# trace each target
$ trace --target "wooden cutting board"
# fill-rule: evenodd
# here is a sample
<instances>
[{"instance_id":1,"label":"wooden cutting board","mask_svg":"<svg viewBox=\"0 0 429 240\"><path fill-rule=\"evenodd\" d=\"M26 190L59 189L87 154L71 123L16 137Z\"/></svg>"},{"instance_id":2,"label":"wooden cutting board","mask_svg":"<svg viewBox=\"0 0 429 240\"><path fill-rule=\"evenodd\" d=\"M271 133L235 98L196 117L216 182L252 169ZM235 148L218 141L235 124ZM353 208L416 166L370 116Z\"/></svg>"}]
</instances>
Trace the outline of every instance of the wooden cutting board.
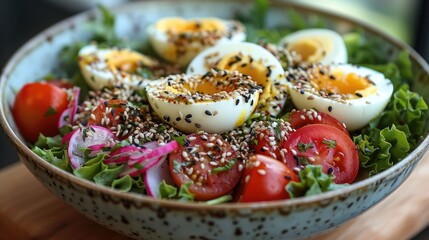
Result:
<instances>
[{"instance_id":1,"label":"wooden cutting board","mask_svg":"<svg viewBox=\"0 0 429 240\"><path fill-rule=\"evenodd\" d=\"M88 219L63 202L45 188L31 174L22 163L16 163L0 171L0 240L18 239L113 239L128 239L103 227ZM429 154L426 154L422 161L406 182L391 195L383 201L365 213L330 232L316 238L322 239L409 239L422 230L429 224L429 192L427 188L429 181Z\"/></svg>"}]
</instances>

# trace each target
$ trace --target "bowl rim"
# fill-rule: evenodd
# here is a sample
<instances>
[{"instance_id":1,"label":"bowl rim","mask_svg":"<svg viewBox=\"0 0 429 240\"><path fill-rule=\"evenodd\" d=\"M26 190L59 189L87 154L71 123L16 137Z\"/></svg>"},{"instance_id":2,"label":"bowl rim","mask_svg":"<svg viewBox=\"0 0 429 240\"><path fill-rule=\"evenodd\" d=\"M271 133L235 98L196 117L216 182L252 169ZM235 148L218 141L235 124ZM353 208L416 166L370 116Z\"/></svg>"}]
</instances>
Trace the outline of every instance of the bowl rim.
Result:
<instances>
[{"instance_id":1,"label":"bowl rim","mask_svg":"<svg viewBox=\"0 0 429 240\"><path fill-rule=\"evenodd\" d=\"M192 202L184 202L172 200L158 199L135 193L125 193L103 186L98 185L91 181L79 178L70 173L60 169L44 160L31 151L29 147L22 141L18 137L12 129L5 115L5 109L9 108L3 96L7 85L6 84L10 74L21 60L25 58L26 54L44 42L49 36L53 36L66 30L73 25L87 22L95 18L98 14L96 9L92 9L65 19L49 27L29 40L16 51L4 66L0 78L0 124L8 137L20 154L24 154L27 158L57 175L74 183L83 188L94 190L101 193L110 194L116 198L125 199L145 204L156 204L164 207L185 210L226 210L231 209L238 210L242 209L263 210L295 207L316 204L320 202L343 197L355 191L363 190L372 184L381 182L390 175L409 165L420 161L422 157L414 157L419 155L422 156L429 148L429 135L427 135L417 147L408 155L405 158L388 169L371 177L352 184L345 188L307 197L266 202L246 203L226 203L215 205L209 205L204 203ZM347 23L353 26L357 26L370 33L385 39L397 48L407 50L410 54L411 59L415 60L426 73L429 74L429 66L418 53L407 44L397 39L377 28L350 17L327 10L321 9L314 7L308 6L303 3L290 2L277 0L271 1L271 7L289 7L300 12L313 14L334 20L339 20ZM112 10L113 13L123 13L135 8L140 5L164 3L175 4L179 4L178 1L170 0L164 0L160 1L152 0L141 2L133 2L122 5ZM189 0L185 2L196 4L207 4L210 0L197 1L199 0ZM219 0L218 4L232 3L227 0ZM251 3L247 0L239 0L234 2Z\"/></svg>"}]
</instances>

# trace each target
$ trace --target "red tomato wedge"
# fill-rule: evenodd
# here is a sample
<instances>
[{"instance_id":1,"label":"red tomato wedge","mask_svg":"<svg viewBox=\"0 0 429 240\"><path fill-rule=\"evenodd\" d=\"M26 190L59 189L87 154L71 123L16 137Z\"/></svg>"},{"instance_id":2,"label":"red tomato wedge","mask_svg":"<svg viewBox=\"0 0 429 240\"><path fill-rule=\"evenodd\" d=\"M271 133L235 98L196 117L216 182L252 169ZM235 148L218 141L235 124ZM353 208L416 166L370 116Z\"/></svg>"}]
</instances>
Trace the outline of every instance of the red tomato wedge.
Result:
<instances>
[{"instance_id":1,"label":"red tomato wedge","mask_svg":"<svg viewBox=\"0 0 429 240\"><path fill-rule=\"evenodd\" d=\"M170 153L169 158L170 169L173 180L179 187L186 183L191 183L189 190L197 200L208 200L216 198L231 192L241 178L240 163L237 159L236 153L233 149L230 144L224 141L222 137L216 134L204 134L192 134L187 136L186 144L177 151Z\"/></svg>"},{"instance_id":2,"label":"red tomato wedge","mask_svg":"<svg viewBox=\"0 0 429 240\"><path fill-rule=\"evenodd\" d=\"M296 173L283 163L273 158L262 155L255 155L249 158L237 193L238 202L252 202L269 201L286 199L291 198L285 188L290 181L299 181Z\"/></svg>"},{"instance_id":3,"label":"red tomato wedge","mask_svg":"<svg viewBox=\"0 0 429 240\"><path fill-rule=\"evenodd\" d=\"M291 168L307 164L322 165L323 172L330 174L332 173L335 177L334 179L335 183L352 183L358 174L359 166L359 158L357 149L351 138L342 131L335 127L324 124L310 124L298 129L293 133L290 136L287 141L281 146L287 150L286 157L286 164Z\"/></svg>"},{"instance_id":4,"label":"red tomato wedge","mask_svg":"<svg viewBox=\"0 0 429 240\"><path fill-rule=\"evenodd\" d=\"M349 133L346 128L345 124L344 124L332 116L326 113L321 112L317 112L317 111L312 109L308 110L303 110L291 111L289 122L294 129L297 129L309 124L324 124L332 126L337 128L349 136Z\"/></svg>"},{"instance_id":5,"label":"red tomato wedge","mask_svg":"<svg viewBox=\"0 0 429 240\"><path fill-rule=\"evenodd\" d=\"M117 126L119 124L123 122L121 116L125 110L125 107L128 101L116 99L114 100L110 100L101 102L99 106L96 107L93 111L91 116L88 120L88 125L100 125L104 126L108 128L113 126ZM108 108L111 110L106 112L106 108Z\"/></svg>"},{"instance_id":6,"label":"red tomato wedge","mask_svg":"<svg viewBox=\"0 0 429 240\"><path fill-rule=\"evenodd\" d=\"M12 112L16 123L21 133L26 140L32 143L36 141L40 133L46 136L54 136L60 133L59 132L57 125L62 112L68 107L67 93L59 87L46 83L28 83L19 91L16 97L12 108Z\"/></svg>"},{"instance_id":7,"label":"red tomato wedge","mask_svg":"<svg viewBox=\"0 0 429 240\"><path fill-rule=\"evenodd\" d=\"M281 142L288 137L292 129L289 123L284 121L260 121L257 125L253 130L252 134L256 135L256 141L249 144L255 154L259 154L274 158L283 161L283 156L281 155L279 146Z\"/></svg>"}]
</instances>

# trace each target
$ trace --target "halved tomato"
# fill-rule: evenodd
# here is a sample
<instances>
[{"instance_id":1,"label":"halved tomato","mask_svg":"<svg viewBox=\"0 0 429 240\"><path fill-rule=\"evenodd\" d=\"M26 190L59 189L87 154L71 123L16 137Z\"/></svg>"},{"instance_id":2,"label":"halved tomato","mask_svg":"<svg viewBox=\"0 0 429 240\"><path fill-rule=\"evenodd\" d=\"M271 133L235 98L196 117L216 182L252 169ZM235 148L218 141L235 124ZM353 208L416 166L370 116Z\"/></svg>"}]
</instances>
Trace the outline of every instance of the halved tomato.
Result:
<instances>
[{"instance_id":1,"label":"halved tomato","mask_svg":"<svg viewBox=\"0 0 429 240\"><path fill-rule=\"evenodd\" d=\"M269 201L286 199L291 198L286 190L286 185L291 181L299 181L296 173L283 163L273 158L262 155L254 155L248 159L240 185L238 189L237 196L238 202L250 202Z\"/></svg>"},{"instance_id":2,"label":"halved tomato","mask_svg":"<svg viewBox=\"0 0 429 240\"><path fill-rule=\"evenodd\" d=\"M322 169L324 173L333 174L335 183L352 183L358 174L359 166L359 158L357 148L349 136L337 128L326 124L311 124L300 128L290 135L287 141L282 144L282 148L286 149L286 164L292 168L309 164L322 165Z\"/></svg>"},{"instance_id":3,"label":"halved tomato","mask_svg":"<svg viewBox=\"0 0 429 240\"><path fill-rule=\"evenodd\" d=\"M172 178L179 187L186 183L190 182L189 191L194 194L195 199L200 200L208 200L216 198L231 192L239 181L241 176L240 162L237 158L236 153L228 142L224 141L222 137L216 134L199 133L187 135L186 144L176 151L169 155L169 161Z\"/></svg>"},{"instance_id":4,"label":"halved tomato","mask_svg":"<svg viewBox=\"0 0 429 240\"><path fill-rule=\"evenodd\" d=\"M312 109L308 110L303 109L305 110L298 110L290 112L289 121L291 125L294 129L297 129L309 124L324 124L332 126L337 128L349 136L349 133L346 128L345 124L341 122L332 116L326 113L320 112L317 111Z\"/></svg>"}]
</instances>

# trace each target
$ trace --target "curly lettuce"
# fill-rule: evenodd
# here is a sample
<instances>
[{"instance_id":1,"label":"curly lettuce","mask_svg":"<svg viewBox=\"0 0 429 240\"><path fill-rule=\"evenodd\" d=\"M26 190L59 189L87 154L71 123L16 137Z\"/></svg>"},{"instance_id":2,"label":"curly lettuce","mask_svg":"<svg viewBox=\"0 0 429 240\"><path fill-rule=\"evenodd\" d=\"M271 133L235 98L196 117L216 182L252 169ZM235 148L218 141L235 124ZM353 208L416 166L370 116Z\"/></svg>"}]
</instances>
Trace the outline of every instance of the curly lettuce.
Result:
<instances>
[{"instance_id":1,"label":"curly lettuce","mask_svg":"<svg viewBox=\"0 0 429 240\"><path fill-rule=\"evenodd\" d=\"M338 184L334 183L333 179L334 175L329 175L322 172L322 167L319 165L308 165L303 169L299 173L300 182L291 182L286 186L286 190L289 194L291 198L295 198L299 197L315 195L325 192L343 188L348 186L348 184Z\"/></svg>"}]
</instances>

